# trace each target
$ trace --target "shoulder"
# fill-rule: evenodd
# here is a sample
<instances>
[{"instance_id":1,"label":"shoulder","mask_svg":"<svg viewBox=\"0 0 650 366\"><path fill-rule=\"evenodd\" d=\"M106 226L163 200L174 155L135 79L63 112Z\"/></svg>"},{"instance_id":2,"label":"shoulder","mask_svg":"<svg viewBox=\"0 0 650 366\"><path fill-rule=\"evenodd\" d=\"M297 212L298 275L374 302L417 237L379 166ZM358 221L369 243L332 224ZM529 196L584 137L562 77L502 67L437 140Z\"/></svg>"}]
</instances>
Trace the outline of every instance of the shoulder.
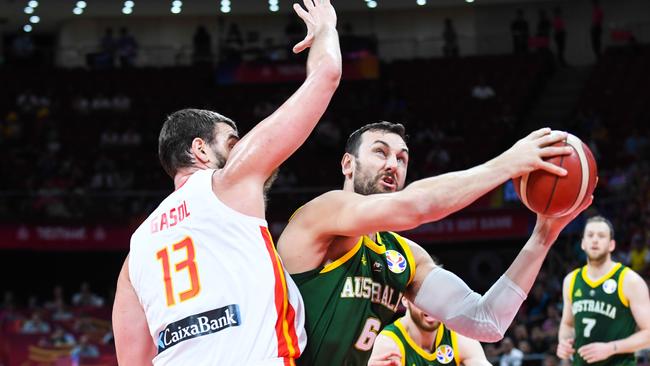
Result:
<instances>
[{"instance_id":1,"label":"shoulder","mask_svg":"<svg viewBox=\"0 0 650 366\"><path fill-rule=\"evenodd\" d=\"M290 220L289 225L293 223L304 223L304 221L321 220L330 212L334 212L342 207L347 202L351 199L355 199L358 194L341 190L333 190L324 193L308 202L295 211Z\"/></svg>"},{"instance_id":2,"label":"shoulder","mask_svg":"<svg viewBox=\"0 0 650 366\"><path fill-rule=\"evenodd\" d=\"M646 281L639 274L628 267L625 267L621 272L621 276L623 276L623 283L624 287L627 287L633 290L637 290L646 289L646 292L648 287Z\"/></svg>"}]
</instances>

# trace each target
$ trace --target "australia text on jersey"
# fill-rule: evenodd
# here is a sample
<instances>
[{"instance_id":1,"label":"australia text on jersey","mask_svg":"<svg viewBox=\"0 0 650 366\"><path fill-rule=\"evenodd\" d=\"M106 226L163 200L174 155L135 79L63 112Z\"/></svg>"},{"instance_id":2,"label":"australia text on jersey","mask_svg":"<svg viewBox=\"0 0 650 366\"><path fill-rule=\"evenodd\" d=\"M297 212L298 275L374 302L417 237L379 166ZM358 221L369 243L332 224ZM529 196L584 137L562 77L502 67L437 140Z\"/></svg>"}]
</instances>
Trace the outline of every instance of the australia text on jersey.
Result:
<instances>
[{"instance_id":1,"label":"australia text on jersey","mask_svg":"<svg viewBox=\"0 0 650 366\"><path fill-rule=\"evenodd\" d=\"M340 297L343 298L360 298L371 299L371 302L381 304L393 312L397 311L398 305L401 301L402 293L393 289L392 287L376 282L371 278L359 276L351 277L347 276Z\"/></svg>"},{"instance_id":2,"label":"australia text on jersey","mask_svg":"<svg viewBox=\"0 0 650 366\"><path fill-rule=\"evenodd\" d=\"M600 301L589 299L579 300L574 302L572 306L572 311L574 315L581 312L589 312L601 314L608 317L612 319L616 319L616 306Z\"/></svg>"},{"instance_id":3,"label":"australia text on jersey","mask_svg":"<svg viewBox=\"0 0 650 366\"><path fill-rule=\"evenodd\" d=\"M174 226L178 224L186 218L190 216L190 211L188 210L186 201L182 201L178 206L172 208L168 211L156 216L152 217L150 224L151 233L155 233Z\"/></svg>"}]
</instances>

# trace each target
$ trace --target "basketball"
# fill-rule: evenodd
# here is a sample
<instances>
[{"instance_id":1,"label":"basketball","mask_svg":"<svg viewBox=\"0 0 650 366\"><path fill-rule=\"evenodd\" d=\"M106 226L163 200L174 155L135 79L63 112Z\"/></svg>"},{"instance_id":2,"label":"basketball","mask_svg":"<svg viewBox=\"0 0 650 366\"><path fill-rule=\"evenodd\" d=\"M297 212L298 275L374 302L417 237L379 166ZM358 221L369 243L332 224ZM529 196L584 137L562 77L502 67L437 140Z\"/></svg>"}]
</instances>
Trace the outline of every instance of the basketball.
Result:
<instances>
[{"instance_id":1,"label":"basketball","mask_svg":"<svg viewBox=\"0 0 650 366\"><path fill-rule=\"evenodd\" d=\"M558 217L571 213L593 194L597 179L597 166L591 150L576 136L569 134L565 141L556 143L555 146L571 146L574 150L568 155L557 156L547 160L566 169L569 173L565 176L558 176L543 170L537 170L514 179L515 191L523 203L531 210L536 213L553 217Z\"/></svg>"}]
</instances>

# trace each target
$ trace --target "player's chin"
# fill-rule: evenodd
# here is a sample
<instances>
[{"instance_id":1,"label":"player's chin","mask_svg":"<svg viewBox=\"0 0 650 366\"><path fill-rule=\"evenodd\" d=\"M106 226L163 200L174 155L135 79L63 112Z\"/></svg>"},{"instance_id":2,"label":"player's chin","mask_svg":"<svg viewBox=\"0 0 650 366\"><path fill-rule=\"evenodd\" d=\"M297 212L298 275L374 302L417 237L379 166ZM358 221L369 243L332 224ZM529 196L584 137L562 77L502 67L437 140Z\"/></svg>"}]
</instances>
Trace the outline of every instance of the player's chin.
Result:
<instances>
[{"instance_id":1,"label":"player's chin","mask_svg":"<svg viewBox=\"0 0 650 366\"><path fill-rule=\"evenodd\" d=\"M378 191L382 193L389 193L394 192L397 190L397 186L393 184L388 184L382 181L381 180L378 184Z\"/></svg>"}]
</instances>

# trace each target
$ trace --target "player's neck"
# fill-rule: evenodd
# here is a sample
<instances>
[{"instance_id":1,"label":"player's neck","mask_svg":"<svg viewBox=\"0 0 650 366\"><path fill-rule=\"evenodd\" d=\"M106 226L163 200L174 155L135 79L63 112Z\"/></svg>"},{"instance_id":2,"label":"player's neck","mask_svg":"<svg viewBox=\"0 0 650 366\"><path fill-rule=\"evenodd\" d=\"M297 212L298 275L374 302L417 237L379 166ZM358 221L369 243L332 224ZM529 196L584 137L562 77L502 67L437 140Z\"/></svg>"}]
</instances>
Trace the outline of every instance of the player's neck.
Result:
<instances>
[{"instance_id":1,"label":"player's neck","mask_svg":"<svg viewBox=\"0 0 650 366\"><path fill-rule=\"evenodd\" d=\"M601 260L588 260L587 267L587 274L591 277L595 279L600 278L611 270L615 264L612 260L611 255Z\"/></svg>"},{"instance_id":2,"label":"player's neck","mask_svg":"<svg viewBox=\"0 0 650 366\"><path fill-rule=\"evenodd\" d=\"M404 325L407 332L410 337L419 347L428 352L431 353L433 352L434 345L437 333L437 326L435 331L427 331L422 329L415 324L409 316L406 316L400 319Z\"/></svg>"},{"instance_id":3,"label":"player's neck","mask_svg":"<svg viewBox=\"0 0 650 366\"><path fill-rule=\"evenodd\" d=\"M174 186L175 190L179 189L181 187L186 183L190 176L200 169L201 168L195 167L188 167L179 170L174 177Z\"/></svg>"}]
</instances>

